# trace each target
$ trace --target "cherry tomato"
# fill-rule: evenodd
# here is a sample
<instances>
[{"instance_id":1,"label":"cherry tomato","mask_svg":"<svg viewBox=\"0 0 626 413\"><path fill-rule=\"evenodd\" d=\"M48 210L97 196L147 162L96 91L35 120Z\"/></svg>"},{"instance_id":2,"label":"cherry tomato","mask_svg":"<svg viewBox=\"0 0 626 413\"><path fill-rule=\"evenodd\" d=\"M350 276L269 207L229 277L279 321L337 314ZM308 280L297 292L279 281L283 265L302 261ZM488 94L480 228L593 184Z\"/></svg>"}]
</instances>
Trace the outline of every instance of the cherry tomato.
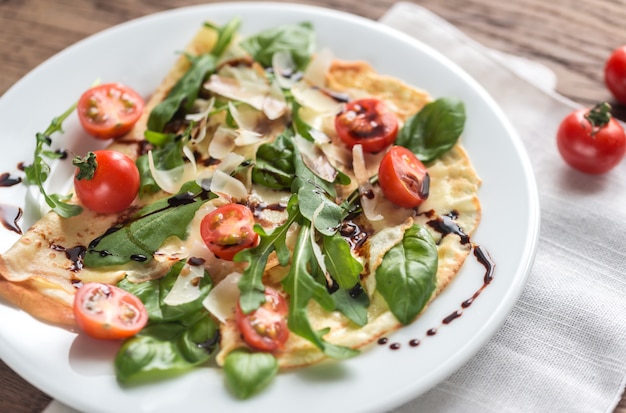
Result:
<instances>
[{"instance_id":1,"label":"cherry tomato","mask_svg":"<svg viewBox=\"0 0 626 413\"><path fill-rule=\"evenodd\" d=\"M626 45L614 50L605 63L604 76L605 84L609 90L619 102L626 105Z\"/></svg>"},{"instance_id":2,"label":"cherry tomato","mask_svg":"<svg viewBox=\"0 0 626 413\"><path fill-rule=\"evenodd\" d=\"M255 246L258 242L259 238L258 234L254 232L253 227L255 222L252 212L246 207L242 205L232 203L221 206L207 214L202 220L200 226L201 237L211 252L219 258L232 261L235 255L240 251Z\"/></svg>"},{"instance_id":3,"label":"cherry tomato","mask_svg":"<svg viewBox=\"0 0 626 413\"><path fill-rule=\"evenodd\" d=\"M335 126L337 133L340 138L347 146L351 148L356 144L361 144L365 152L374 153L381 151L390 145L395 141L398 131L398 122L397 118L385 105L382 101L372 98L367 98L349 102L341 112L335 117Z\"/></svg>"},{"instance_id":4,"label":"cherry tomato","mask_svg":"<svg viewBox=\"0 0 626 413\"><path fill-rule=\"evenodd\" d=\"M289 336L289 331L287 325L286 316L288 312L288 306L285 298L272 288L266 287L265 294L266 302L257 309L248 314L244 314L239 306L236 307L236 323L246 343L257 350L271 352L278 351L282 349Z\"/></svg>"},{"instance_id":5,"label":"cherry tomato","mask_svg":"<svg viewBox=\"0 0 626 413\"><path fill-rule=\"evenodd\" d=\"M576 169L589 174L602 174L616 166L622 159L626 151L626 138L624 130L621 126L610 114L610 106L606 103L602 103L591 109L582 109L574 111L563 119L557 133L557 143L558 149L566 163Z\"/></svg>"},{"instance_id":6,"label":"cherry tomato","mask_svg":"<svg viewBox=\"0 0 626 413\"><path fill-rule=\"evenodd\" d=\"M147 310L141 300L134 295L118 287L102 283L91 282L85 284L77 290L74 301L73 309L76 321L81 330L93 338L113 340L122 339L135 335L147 324L148 318Z\"/></svg>"},{"instance_id":7,"label":"cherry tomato","mask_svg":"<svg viewBox=\"0 0 626 413\"><path fill-rule=\"evenodd\" d=\"M110 83L96 86L86 91L80 98L77 105L77 112L81 123L86 132L97 139L111 139L120 137L130 131L142 114L144 106L144 102L141 96L129 87L119 83Z\"/></svg>"},{"instance_id":8,"label":"cherry tomato","mask_svg":"<svg viewBox=\"0 0 626 413\"><path fill-rule=\"evenodd\" d=\"M384 156L379 166L378 178L380 187L385 197L396 205L406 208L414 208L420 205L428 196L429 192L430 178L426 168L420 160L407 148L400 146L393 146Z\"/></svg>"},{"instance_id":9,"label":"cherry tomato","mask_svg":"<svg viewBox=\"0 0 626 413\"><path fill-rule=\"evenodd\" d=\"M98 150L91 153L85 158L75 158L74 163L77 167L74 179L74 185L76 193L83 205L96 212L103 213L112 213L124 210L132 203L138 192L140 184L140 174L133 160L120 152L109 150Z\"/></svg>"}]
</instances>

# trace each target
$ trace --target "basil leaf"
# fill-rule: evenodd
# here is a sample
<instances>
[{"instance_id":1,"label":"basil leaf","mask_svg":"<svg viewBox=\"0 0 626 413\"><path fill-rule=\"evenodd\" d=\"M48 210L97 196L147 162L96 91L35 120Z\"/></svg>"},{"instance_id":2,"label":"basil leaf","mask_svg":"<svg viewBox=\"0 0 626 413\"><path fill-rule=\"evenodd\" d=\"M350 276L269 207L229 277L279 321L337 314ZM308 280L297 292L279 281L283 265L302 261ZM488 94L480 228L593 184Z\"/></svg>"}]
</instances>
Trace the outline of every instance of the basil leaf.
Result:
<instances>
[{"instance_id":1,"label":"basil leaf","mask_svg":"<svg viewBox=\"0 0 626 413\"><path fill-rule=\"evenodd\" d=\"M260 236L259 244L254 248L243 250L235 255L234 261L239 262L247 261L249 264L243 272L238 285L240 292L239 304L243 312L246 314L258 308L261 304L265 302L265 287L262 281L263 276L269 255L275 250L280 264L284 266L288 264L290 259L290 251L286 244L286 238L290 227L300 215L297 206L297 196L292 196L287 206L288 216L287 220L279 227L273 230L271 234L267 234L259 225L255 226L255 230Z\"/></svg>"},{"instance_id":2,"label":"basil leaf","mask_svg":"<svg viewBox=\"0 0 626 413\"><path fill-rule=\"evenodd\" d=\"M292 256L291 265L288 275L282 281L283 287L290 297L289 304L288 327L294 333L308 340L330 357L340 359L352 357L358 355L360 351L326 342L323 337L330 329L325 329L318 331L314 331L308 319L308 304L314 297L317 301L321 301L322 307L328 307L334 304L325 287L317 282L309 272L309 266L313 256L310 244L310 227L304 224L300 229L297 242Z\"/></svg>"},{"instance_id":3,"label":"basil leaf","mask_svg":"<svg viewBox=\"0 0 626 413\"><path fill-rule=\"evenodd\" d=\"M153 108L148 119L147 126L150 131L162 132L169 121L173 119L177 111L184 105L185 110L189 110L194 103L199 93L200 88L207 74L216 70L216 57L210 54L205 54L197 57L187 56L191 63L191 67L178 81L170 91L166 98Z\"/></svg>"},{"instance_id":4,"label":"basil leaf","mask_svg":"<svg viewBox=\"0 0 626 413\"><path fill-rule=\"evenodd\" d=\"M341 312L345 316L359 326L362 327L366 325L368 321L368 314L367 309L370 303L368 295L361 289L359 294L357 294L350 290L339 289L330 296L333 298L335 304L336 310Z\"/></svg>"},{"instance_id":5,"label":"basil leaf","mask_svg":"<svg viewBox=\"0 0 626 413\"><path fill-rule=\"evenodd\" d=\"M341 289L349 289L359 282L359 276L363 270L363 266L357 259L353 257L349 244L338 232L332 236L324 236L323 240L324 260L328 271Z\"/></svg>"},{"instance_id":6,"label":"basil leaf","mask_svg":"<svg viewBox=\"0 0 626 413\"><path fill-rule=\"evenodd\" d=\"M142 209L137 217L128 224L108 231L97 239L91 242L84 258L84 264L88 267L95 267L126 264L132 260L144 262L150 262L154 253L163 243L166 238L174 236L184 240L187 235L187 228L198 209L207 199L202 194L183 191L177 195L159 201Z\"/></svg>"},{"instance_id":7,"label":"basil leaf","mask_svg":"<svg viewBox=\"0 0 626 413\"><path fill-rule=\"evenodd\" d=\"M294 154L293 143L287 132L280 135L271 143L262 144L257 151L255 165L252 171L252 179L254 183L273 189L289 189L292 183L295 172L293 161Z\"/></svg>"},{"instance_id":8,"label":"basil leaf","mask_svg":"<svg viewBox=\"0 0 626 413\"><path fill-rule=\"evenodd\" d=\"M239 399L246 399L256 394L269 385L278 372L278 361L271 353L261 352L250 352L244 349L238 349L229 353L225 358L224 367L225 383L228 389Z\"/></svg>"},{"instance_id":9,"label":"basil leaf","mask_svg":"<svg viewBox=\"0 0 626 413\"><path fill-rule=\"evenodd\" d=\"M411 150L422 162L427 163L436 159L455 145L463 131L466 118L465 107L462 101L456 98L447 97L438 99L427 104L416 114L409 118L399 132L395 143Z\"/></svg>"},{"instance_id":10,"label":"basil leaf","mask_svg":"<svg viewBox=\"0 0 626 413\"><path fill-rule=\"evenodd\" d=\"M376 287L387 303L391 311L398 320L405 325L411 323L426 305L435 289L438 263L437 247L430 233L420 225L412 225L405 233L401 242L392 248L384 255L382 263L376 270Z\"/></svg>"},{"instance_id":11,"label":"basil leaf","mask_svg":"<svg viewBox=\"0 0 626 413\"><path fill-rule=\"evenodd\" d=\"M292 24L284 25L269 29L243 40L239 45L245 50L258 62L267 68L272 66L272 58L275 53L281 51L286 51L290 53L298 69L303 70L307 65L315 48L315 37L312 24L309 22L304 22L297 24Z\"/></svg>"},{"instance_id":12,"label":"basil leaf","mask_svg":"<svg viewBox=\"0 0 626 413\"><path fill-rule=\"evenodd\" d=\"M205 312L195 312L194 316L181 322L159 323L146 327L137 335L125 341L119 351L114 361L115 372L118 380L123 383L134 383L157 380L174 376L185 372L196 366L206 362L210 359L217 347L219 331L215 321Z\"/></svg>"}]
</instances>

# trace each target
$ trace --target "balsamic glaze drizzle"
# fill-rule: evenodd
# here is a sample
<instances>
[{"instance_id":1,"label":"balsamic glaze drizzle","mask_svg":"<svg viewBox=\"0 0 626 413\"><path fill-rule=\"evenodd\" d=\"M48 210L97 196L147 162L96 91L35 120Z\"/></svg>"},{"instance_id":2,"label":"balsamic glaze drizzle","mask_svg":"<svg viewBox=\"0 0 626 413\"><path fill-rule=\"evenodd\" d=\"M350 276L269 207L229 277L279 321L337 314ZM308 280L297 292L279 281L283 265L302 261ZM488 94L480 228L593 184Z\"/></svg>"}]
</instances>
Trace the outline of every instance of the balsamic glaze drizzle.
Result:
<instances>
[{"instance_id":1,"label":"balsamic glaze drizzle","mask_svg":"<svg viewBox=\"0 0 626 413\"><path fill-rule=\"evenodd\" d=\"M487 251L481 246L471 243L469 236L462 231L455 221L458 217L458 211L452 211L449 213L432 219L426 223L442 235L442 239L446 236L452 234L459 236L461 244L470 244L475 258L484 268L483 284L474 292L472 296L465 300L460 304L460 308L455 310L442 319L440 326L435 327L428 329L425 333L426 337L436 335L440 327L444 326L461 317L464 310L468 308L489 284L493 281L495 268L495 263L492 259ZM408 343L410 347L416 347L421 344L421 340L417 338L412 338ZM387 345L389 341L388 337L380 337L377 342L380 345ZM389 344L389 350L398 350L400 347L400 343L394 343ZM435 215L434 211L430 211L422 213L430 218Z\"/></svg>"}]
</instances>

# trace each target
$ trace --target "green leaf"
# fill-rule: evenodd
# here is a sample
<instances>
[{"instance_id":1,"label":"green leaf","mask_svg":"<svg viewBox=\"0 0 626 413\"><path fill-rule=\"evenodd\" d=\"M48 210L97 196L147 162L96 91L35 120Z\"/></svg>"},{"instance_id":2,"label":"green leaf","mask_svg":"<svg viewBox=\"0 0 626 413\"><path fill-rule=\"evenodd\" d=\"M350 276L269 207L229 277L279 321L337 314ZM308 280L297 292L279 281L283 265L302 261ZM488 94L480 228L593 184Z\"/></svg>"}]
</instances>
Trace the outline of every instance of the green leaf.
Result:
<instances>
[{"instance_id":1,"label":"green leaf","mask_svg":"<svg viewBox=\"0 0 626 413\"><path fill-rule=\"evenodd\" d=\"M294 178L295 170L293 161L294 153L292 138L293 134L288 131L280 135L271 143L262 144L257 151L255 165L252 171L252 179L254 183L273 189L289 189Z\"/></svg>"},{"instance_id":2,"label":"green leaf","mask_svg":"<svg viewBox=\"0 0 626 413\"><path fill-rule=\"evenodd\" d=\"M43 158L57 159L60 155L44 148L51 145L52 141L51 136L55 133L63 133L62 125L65 120L76 108L76 103L74 103L62 114L52 119L50 124L43 133L36 133L36 143L33 158L33 163L24 167L24 171L26 176L25 184L30 185L36 185L48 206L61 217L68 218L78 215L83 211L82 207L66 202L71 199L71 195L48 194L44 187L44 183L48 178L50 174L50 167Z\"/></svg>"},{"instance_id":3,"label":"green leaf","mask_svg":"<svg viewBox=\"0 0 626 413\"><path fill-rule=\"evenodd\" d=\"M205 27L210 27L218 32L218 38L214 47L211 52L212 55L219 57L223 54L230 44L231 43L239 28L241 23L240 17L233 17L227 24L223 26L217 26L209 22L205 22Z\"/></svg>"},{"instance_id":4,"label":"green leaf","mask_svg":"<svg viewBox=\"0 0 626 413\"><path fill-rule=\"evenodd\" d=\"M349 289L359 282L359 277L363 269L362 264L352 255L350 247L347 241L338 233L331 236L323 236L323 242L324 260L328 271L341 289Z\"/></svg>"},{"instance_id":5,"label":"green leaf","mask_svg":"<svg viewBox=\"0 0 626 413\"><path fill-rule=\"evenodd\" d=\"M427 163L436 159L455 145L463 131L466 118L465 107L462 101L456 98L447 97L438 99L426 105L416 114L409 118L398 134L395 145L401 145L411 150L422 162Z\"/></svg>"},{"instance_id":6,"label":"green leaf","mask_svg":"<svg viewBox=\"0 0 626 413\"><path fill-rule=\"evenodd\" d=\"M335 202L336 194L334 185L325 181L312 172L303 162L301 155L296 146L294 146L295 155L294 158L294 163L296 171L296 177L292 183L292 192L298 194L298 202L300 211L305 218L314 223L316 229L323 235L333 235L337 230L347 211Z\"/></svg>"},{"instance_id":7,"label":"green leaf","mask_svg":"<svg viewBox=\"0 0 626 413\"><path fill-rule=\"evenodd\" d=\"M414 225L407 229L401 242L392 248L384 255L382 263L376 270L376 287L387 303L391 311L398 320L405 325L411 323L426 305L436 287L438 260L437 247L432 237L428 231L419 225Z\"/></svg>"},{"instance_id":8,"label":"green leaf","mask_svg":"<svg viewBox=\"0 0 626 413\"><path fill-rule=\"evenodd\" d=\"M250 352L244 349L238 349L229 353L225 358L224 367L225 383L228 389L239 399L246 399L258 393L270 384L278 372L278 361L271 353L259 352Z\"/></svg>"},{"instance_id":9,"label":"green leaf","mask_svg":"<svg viewBox=\"0 0 626 413\"><path fill-rule=\"evenodd\" d=\"M207 74L214 71L216 67L216 58L211 54L205 54L200 56L194 57L188 56L191 63L191 67L178 81L170 91L166 98L162 101L151 111L147 124L149 131L162 132L166 124L173 119L177 111L183 106L187 111L191 108L195 101L199 93L200 88Z\"/></svg>"},{"instance_id":10,"label":"green leaf","mask_svg":"<svg viewBox=\"0 0 626 413\"><path fill-rule=\"evenodd\" d=\"M332 344L325 341L323 337L329 329L314 331L309 321L307 309L310 300L314 298L322 303L322 307L333 306L332 299L323 285L317 282L309 271L309 265L313 259L313 255L310 243L310 226L302 225L300 231L297 242L293 252L291 266L288 274L282 281L283 287L290 297L289 304L288 327L294 333L308 340L330 357L340 359L352 357L359 354L358 350ZM330 303L324 302L330 299Z\"/></svg>"},{"instance_id":11,"label":"green leaf","mask_svg":"<svg viewBox=\"0 0 626 413\"><path fill-rule=\"evenodd\" d=\"M200 294L198 298L190 302L184 304L173 306L166 304L164 301L168 295L181 271L187 263L184 261L180 261L173 265L170 270L164 277L139 283L132 283L125 278L118 283L118 286L130 292L139 298L144 304L148 312L150 322L165 322L181 320L189 315L202 311L203 307L202 301L209 293L212 287L212 280L206 271L204 276L200 281Z\"/></svg>"},{"instance_id":12,"label":"green leaf","mask_svg":"<svg viewBox=\"0 0 626 413\"><path fill-rule=\"evenodd\" d=\"M290 53L298 69L303 70L308 63L315 48L315 36L311 22L303 22L298 24L291 24L280 26L261 32L254 36L249 37L239 44L242 48L252 55L253 58L265 67L272 67L272 56L279 51L286 51Z\"/></svg>"},{"instance_id":13,"label":"green leaf","mask_svg":"<svg viewBox=\"0 0 626 413\"><path fill-rule=\"evenodd\" d=\"M217 348L219 333L217 325L206 311L195 312L193 316L179 322L159 323L151 325L145 328L137 335L125 341L119 351L114 361L115 372L118 380L123 383L127 384L158 380L174 376L186 372L192 368L208 361Z\"/></svg>"},{"instance_id":14,"label":"green leaf","mask_svg":"<svg viewBox=\"0 0 626 413\"><path fill-rule=\"evenodd\" d=\"M335 303L336 310L341 312L345 316L359 326L365 326L368 322L368 314L367 309L370 303L368 295L360 289L360 293L357 294L350 290L339 289L332 294L332 297Z\"/></svg>"},{"instance_id":15,"label":"green leaf","mask_svg":"<svg viewBox=\"0 0 626 413\"><path fill-rule=\"evenodd\" d=\"M123 226L112 229L90 243L84 258L84 262L87 267L93 267L119 265L133 261L150 262L154 253L168 237L175 236L181 239L185 239L187 235L187 228L198 209L208 198L202 190L195 192L188 192L185 185L182 191L178 194L145 207L131 222Z\"/></svg>"},{"instance_id":16,"label":"green leaf","mask_svg":"<svg viewBox=\"0 0 626 413\"><path fill-rule=\"evenodd\" d=\"M255 226L255 230L260 236L259 244L253 248L244 250L240 252L234 257L234 261L239 262L248 262L249 264L244 271L238 284L240 291L239 303L243 312L246 314L258 308L261 304L265 302L265 287L262 281L263 276L269 255L274 251L276 251L280 264L284 266L289 263L290 255L290 251L286 244L286 238L290 227L296 220L300 216L297 207L297 197L292 196L287 206L288 216L287 220L279 227L273 230L271 234L267 234L259 225Z\"/></svg>"}]
</instances>

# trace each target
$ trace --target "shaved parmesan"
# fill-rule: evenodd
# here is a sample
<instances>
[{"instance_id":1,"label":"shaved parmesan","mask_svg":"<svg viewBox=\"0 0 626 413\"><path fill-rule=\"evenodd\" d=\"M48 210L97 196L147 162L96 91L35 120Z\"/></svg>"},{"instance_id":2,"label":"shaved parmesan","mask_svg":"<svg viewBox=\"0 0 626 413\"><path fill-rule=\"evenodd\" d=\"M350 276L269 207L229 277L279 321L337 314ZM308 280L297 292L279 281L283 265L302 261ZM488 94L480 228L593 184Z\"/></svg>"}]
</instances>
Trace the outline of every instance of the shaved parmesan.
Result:
<instances>
[{"instance_id":1,"label":"shaved parmesan","mask_svg":"<svg viewBox=\"0 0 626 413\"><path fill-rule=\"evenodd\" d=\"M211 181L210 190L215 193L234 200L243 200L247 198L248 192L246 188L242 182L235 178L219 170L216 170Z\"/></svg>"},{"instance_id":2,"label":"shaved parmesan","mask_svg":"<svg viewBox=\"0 0 626 413\"><path fill-rule=\"evenodd\" d=\"M323 87L326 82L326 77L333 60L334 56L331 50L327 48L325 48L316 53L314 57L307 67L304 75L304 79L314 86Z\"/></svg>"},{"instance_id":3,"label":"shaved parmesan","mask_svg":"<svg viewBox=\"0 0 626 413\"><path fill-rule=\"evenodd\" d=\"M377 201L378 197L373 197L369 194L374 194L374 186L369 182L370 177L366 165L362 145L358 144L353 146L353 164L354 172L357 182L364 214L369 221L378 221L384 218L377 210Z\"/></svg>"},{"instance_id":4,"label":"shaved parmesan","mask_svg":"<svg viewBox=\"0 0 626 413\"><path fill-rule=\"evenodd\" d=\"M325 155L314 143L309 141L298 135L296 135L295 142L302 156L303 161L307 166L310 169L318 176L328 182L333 183L337 175L337 170L330 163Z\"/></svg>"},{"instance_id":5,"label":"shaved parmesan","mask_svg":"<svg viewBox=\"0 0 626 413\"><path fill-rule=\"evenodd\" d=\"M203 301L203 306L215 317L221 322L224 323L228 320L234 318L235 310L240 293L238 283L241 277L241 273L237 272L232 272L223 279L220 283L215 286Z\"/></svg>"},{"instance_id":6,"label":"shaved parmesan","mask_svg":"<svg viewBox=\"0 0 626 413\"><path fill-rule=\"evenodd\" d=\"M204 266L192 266L186 263L182 269L170 291L164 299L165 304L173 306L184 304L194 301L200 297L200 281L204 276Z\"/></svg>"}]
</instances>

